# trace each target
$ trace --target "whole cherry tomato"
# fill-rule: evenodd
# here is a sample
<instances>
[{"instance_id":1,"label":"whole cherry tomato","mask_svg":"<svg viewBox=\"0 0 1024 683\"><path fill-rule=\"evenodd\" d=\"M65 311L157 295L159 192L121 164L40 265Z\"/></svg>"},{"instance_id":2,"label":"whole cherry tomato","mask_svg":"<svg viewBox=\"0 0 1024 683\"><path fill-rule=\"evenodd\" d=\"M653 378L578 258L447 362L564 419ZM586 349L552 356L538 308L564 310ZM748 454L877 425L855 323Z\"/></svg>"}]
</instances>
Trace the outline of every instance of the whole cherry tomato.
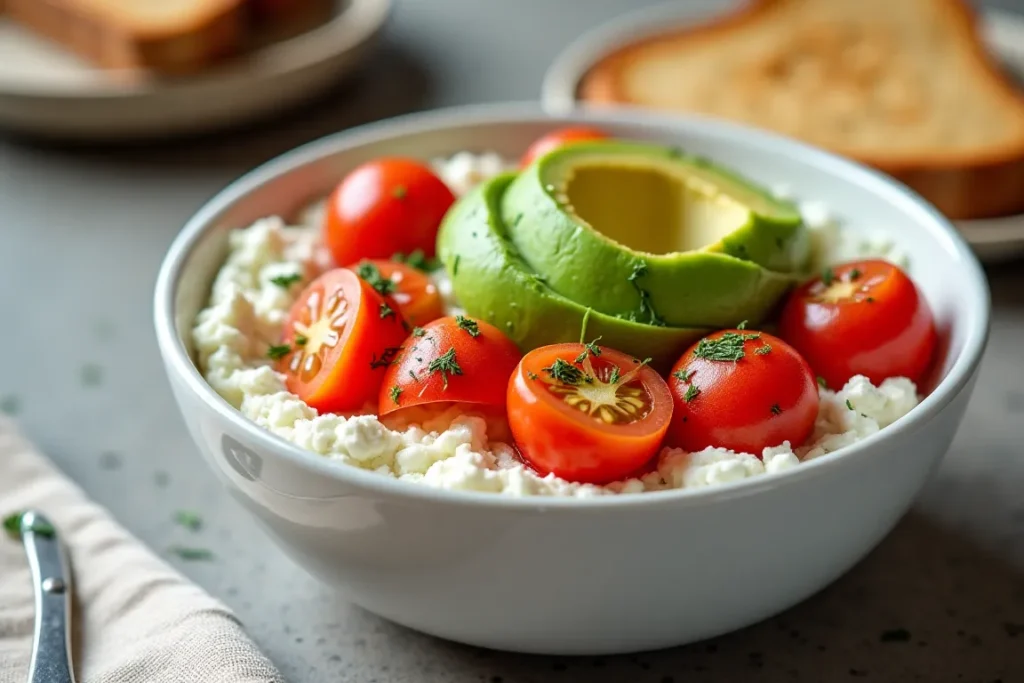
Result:
<instances>
[{"instance_id":1,"label":"whole cherry tomato","mask_svg":"<svg viewBox=\"0 0 1024 683\"><path fill-rule=\"evenodd\" d=\"M397 252L410 252L420 250L429 257L434 255L437 230L442 219L454 200L451 190L426 166L419 162L401 158L382 158L361 165L348 174L333 192L328 200L324 230L324 241L338 265L350 264L362 259L387 259Z\"/></svg>"},{"instance_id":2,"label":"whole cherry tomato","mask_svg":"<svg viewBox=\"0 0 1024 683\"><path fill-rule=\"evenodd\" d=\"M667 444L694 452L713 446L760 456L764 448L781 445L786 440L795 448L803 443L812 433L819 406L818 387L810 366L789 344L767 333L742 330L723 330L704 338L685 352L675 365L669 379L675 407Z\"/></svg>"},{"instance_id":3,"label":"whole cherry tomato","mask_svg":"<svg viewBox=\"0 0 1024 683\"><path fill-rule=\"evenodd\" d=\"M499 415L504 420L506 389L509 377L521 357L518 347L497 328L483 321L459 315L439 318L419 328L415 328L402 345L402 350L387 370L379 394L378 413L382 418L410 408L428 406L443 410L454 404L461 404L474 411Z\"/></svg>"},{"instance_id":4,"label":"whole cherry tomato","mask_svg":"<svg viewBox=\"0 0 1024 683\"><path fill-rule=\"evenodd\" d=\"M797 289L789 296L780 320L779 334L796 348L833 390L839 390L854 375L864 375L877 385L889 377L902 376L918 383L930 364L936 341L934 320L928 304L911 279L896 265L880 260L864 260L831 268L821 276Z\"/></svg>"},{"instance_id":5,"label":"whole cherry tomato","mask_svg":"<svg viewBox=\"0 0 1024 683\"><path fill-rule=\"evenodd\" d=\"M306 287L292 306L281 344L271 347L271 356L278 358L277 369L285 375L288 389L320 412L357 411L376 398L387 367L397 354L406 335L404 319L371 286L349 269L337 268L324 273Z\"/></svg>"},{"instance_id":6,"label":"whole cherry tomato","mask_svg":"<svg viewBox=\"0 0 1024 683\"><path fill-rule=\"evenodd\" d=\"M365 260L350 268L396 307L410 326L419 326L445 315L443 300L433 280L423 272L409 265L389 260Z\"/></svg>"},{"instance_id":7,"label":"whole cherry tomato","mask_svg":"<svg viewBox=\"0 0 1024 683\"><path fill-rule=\"evenodd\" d=\"M642 361L618 351L590 344L563 343L539 348L528 353L520 362L508 385L508 418L514 440L524 458L541 474L552 473L570 481L600 484L611 482L634 474L657 454L671 419L672 398L665 381Z\"/></svg>"},{"instance_id":8,"label":"whole cherry tomato","mask_svg":"<svg viewBox=\"0 0 1024 683\"><path fill-rule=\"evenodd\" d=\"M603 140L610 137L607 133L597 127L583 126L558 129L548 133L531 144L520 161L520 166L525 167L541 156L559 147L569 144L586 141Z\"/></svg>"}]
</instances>

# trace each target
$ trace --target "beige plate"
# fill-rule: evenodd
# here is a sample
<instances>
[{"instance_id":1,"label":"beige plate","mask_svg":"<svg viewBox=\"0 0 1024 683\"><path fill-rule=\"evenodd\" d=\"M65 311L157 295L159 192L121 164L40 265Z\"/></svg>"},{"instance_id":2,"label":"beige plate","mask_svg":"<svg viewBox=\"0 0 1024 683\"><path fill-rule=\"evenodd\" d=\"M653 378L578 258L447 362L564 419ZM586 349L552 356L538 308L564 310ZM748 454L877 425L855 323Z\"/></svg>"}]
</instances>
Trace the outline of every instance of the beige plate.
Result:
<instances>
[{"instance_id":1,"label":"beige plate","mask_svg":"<svg viewBox=\"0 0 1024 683\"><path fill-rule=\"evenodd\" d=\"M576 92L579 81L588 68L612 48L650 34L663 31L667 25L705 21L739 3L728 0L689 0L685 4L678 1L629 13L582 36L567 47L557 58L546 74L542 88L542 99L545 109L554 113L564 113L576 106ZM960 221L956 224L981 260L989 264L1024 256L1024 214L995 219ZM1007 12L988 11L983 14L983 32L986 41L994 52L1008 67L1020 74L1024 74L1024 17Z\"/></svg>"},{"instance_id":2,"label":"beige plate","mask_svg":"<svg viewBox=\"0 0 1024 683\"><path fill-rule=\"evenodd\" d=\"M202 131L247 121L287 107L322 91L351 71L362 59L388 18L393 0L351 0L340 2L332 19L311 31L255 50L239 60L196 77L165 83L138 71L117 73L94 68L0 16L0 126L37 135L93 140L159 136Z\"/></svg>"}]
</instances>

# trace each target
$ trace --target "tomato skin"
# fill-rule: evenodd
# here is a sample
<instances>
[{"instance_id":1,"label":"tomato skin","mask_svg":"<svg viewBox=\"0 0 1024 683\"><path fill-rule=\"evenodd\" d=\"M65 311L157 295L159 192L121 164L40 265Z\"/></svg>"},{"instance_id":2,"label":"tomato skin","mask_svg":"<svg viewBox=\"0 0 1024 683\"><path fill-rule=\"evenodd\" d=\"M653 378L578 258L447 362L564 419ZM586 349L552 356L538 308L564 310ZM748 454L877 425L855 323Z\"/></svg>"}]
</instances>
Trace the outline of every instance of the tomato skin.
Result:
<instances>
[{"instance_id":1,"label":"tomato skin","mask_svg":"<svg viewBox=\"0 0 1024 683\"><path fill-rule=\"evenodd\" d=\"M536 159L561 146L578 142L604 140L610 137L607 133L599 128L590 126L578 126L562 128L552 131L533 142L522 157L520 163L520 167L526 167Z\"/></svg>"},{"instance_id":2,"label":"tomato skin","mask_svg":"<svg viewBox=\"0 0 1024 683\"><path fill-rule=\"evenodd\" d=\"M387 259L397 252L410 252L420 249L429 257L434 256L437 230L442 219L455 198L448 186L421 162L403 158L382 158L362 164L348 174L329 197L323 231L324 241L338 265L353 263L361 259Z\"/></svg>"},{"instance_id":3,"label":"tomato skin","mask_svg":"<svg viewBox=\"0 0 1024 683\"><path fill-rule=\"evenodd\" d=\"M564 343L541 347L528 353L518 365L508 384L508 420L515 442L525 460L541 474L553 474L567 480L583 483L606 484L635 474L658 453L672 416L672 401L668 386L656 372L631 356L600 346L600 356L590 358L600 382L608 382L611 368L618 367L622 376L636 370L635 378L622 386L642 388L647 411L643 416L626 423L608 424L578 408L572 407L550 390L550 374L543 371L558 359L571 363L588 347L581 344Z\"/></svg>"},{"instance_id":4,"label":"tomato skin","mask_svg":"<svg viewBox=\"0 0 1024 683\"><path fill-rule=\"evenodd\" d=\"M349 268L358 274L362 265L369 263L375 268L381 277L394 282L394 290L384 298L398 311L410 326L421 326L445 315L445 310L443 300L433 280L425 273L409 265L389 260L362 260Z\"/></svg>"},{"instance_id":5,"label":"tomato skin","mask_svg":"<svg viewBox=\"0 0 1024 683\"><path fill-rule=\"evenodd\" d=\"M406 334L405 323L398 313L380 317L386 302L372 287L348 269L338 268L326 272L308 285L293 305L284 329L282 343L292 349L277 362L277 370L285 375L287 388L319 412L347 412L359 410L377 397L387 363L380 358L396 352ZM343 313L328 314L327 305L334 293L341 293L348 306L345 326L338 330L339 338L332 348L328 340L318 347L324 353L316 355L321 363L321 369L311 378L303 378L301 368L326 329L315 324L320 319L329 320L339 318ZM310 316L311 300L322 315ZM297 344L299 336L306 339L304 344Z\"/></svg>"},{"instance_id":6,"label":"tomato skin","mask_svg":"<svg viewBox=\"0 0 1024 683\"><path fill-rule=\"evenodd\" d=\"M889 377L902 376L918 383L930 365L937 338L933 316L925 299L912 280L897 266L882 260L866 260L833 267L831 287L826 285L821 277L805 284L790 294L780 318L779 334L795 347L832 389L839 390L854 375L863 375L877 385Z\"/></svg>"},{"instance_id":7,"label":"tomato skin","mask_svg":"<svg viewBox=\"0 0 1024 683\"><path fill-rule=\"evenodd\" d=\"M794 448L802 444L812 433L819 406L818 386L810 366L789 344L767 333L736 330L722 330L704 338L711 341L720 340L725 334L759 336L743 342L744 356L738 360L712 360L694 355L701 342L689 348L676 363L668 380L675 406L667 443L690 452L697 452L712 446L760 456L763 449L789 441ZM767 353L757 353L766 346L771 348ZM694 397L690 386L700 390Z\"/></svg>"},{"instance_id":8,"label":"tomato skin","mask_svg":"<svg viewBox=\"0 0 1024 683\"><path fill-rule=\"evenodd\" d=\"M493 409L502 413L505 409L505 392L509 377L522 356L518 347L496 327L481 320L464 318L475 323L479 333L476 337L460 325L456 317L446 315L422 326L422 336L409 335L402 344L403 349L393 364L388 368L379 392L378 413L382 418L403 409L430 404L472 404L474 409ZM443 372L429 369L431 363L453 350L459 372ZM394 395L397 387L397 401Z\"/></svg>"}]
</instances>

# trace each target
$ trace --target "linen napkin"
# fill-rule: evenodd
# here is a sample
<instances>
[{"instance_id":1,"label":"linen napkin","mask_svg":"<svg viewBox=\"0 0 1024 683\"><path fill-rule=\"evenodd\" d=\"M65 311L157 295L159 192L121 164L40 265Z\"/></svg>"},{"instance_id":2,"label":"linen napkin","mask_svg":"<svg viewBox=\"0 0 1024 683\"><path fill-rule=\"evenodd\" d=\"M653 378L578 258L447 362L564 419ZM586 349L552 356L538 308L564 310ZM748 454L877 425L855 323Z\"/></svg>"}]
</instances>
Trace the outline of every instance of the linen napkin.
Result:
<instances>
[{"instance_id":1,"label":"linen napkin","mask_svg":"<svg viewBox=\"0 0 1024 683\"><path fill-rule=\"evenodd\" d=\"M79 683L284 683L280 675L244 633L240 624L228 609L163 562L126 531L18 434L13 422L0 415L0 517L30 508L39 510L53 522L69 551L75 599L73 614L75 672ZM34 624L34 601L29 570L22 544L0 533L0 683L25 683L28 673Z\"/></svg>"}]
</instances>

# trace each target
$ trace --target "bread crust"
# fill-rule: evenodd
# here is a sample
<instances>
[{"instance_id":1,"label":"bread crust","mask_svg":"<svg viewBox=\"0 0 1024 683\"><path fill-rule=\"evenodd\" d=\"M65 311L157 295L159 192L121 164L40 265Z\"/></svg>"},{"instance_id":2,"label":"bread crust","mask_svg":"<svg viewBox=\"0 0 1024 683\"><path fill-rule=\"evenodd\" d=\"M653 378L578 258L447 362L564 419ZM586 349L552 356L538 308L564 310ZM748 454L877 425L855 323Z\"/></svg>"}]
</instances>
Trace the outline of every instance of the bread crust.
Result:
<instances>
[{"instance_id":1,"label":"bread crust","mask_svg":"<svg viewBox=\"0 0 1024 683\"><path fill-rule=\"evenodd\" d=\"M140 25L125 17L122 21L112 12L101 12L92 4L75 0L4 0L3 8L10 17L34 31L55 41L101 67L112 69L144 69L170 75L185 75L199 71L241 49L245 37L246 17L242 0L196 6L202 11L185 17L179 22L155 26Z\"/></svg>"},{"instance_id":2,"label":"bread crust","mask_svg":"<svg viewBox=\"0 0 1024 683\"><path fill-rule=\"evenodd\" d=\"M951 219L974 219L1010 215L1024 212L1024 134L1012 144L971 150L967 152L937 148L925 154L886 157L862 153L839 143L827 146L830 150L885 172L912 188ZM705 24L683 27L655 34L617 48L603 57L584 74L577 89L577 99L593 104L625 104L643 106L644 102L630 99L622 79L628 67L643 58L652 47L669 46L681 41L713 41L738 28L757 23L791 0L756 0ZM1024 122L1024 95L987 50L980 36L977 16L965 0L936 0L946 10L960 40L967 46L978 67L978 77L987 79L1002 106Z\"/></svg>"}]
</instances>

